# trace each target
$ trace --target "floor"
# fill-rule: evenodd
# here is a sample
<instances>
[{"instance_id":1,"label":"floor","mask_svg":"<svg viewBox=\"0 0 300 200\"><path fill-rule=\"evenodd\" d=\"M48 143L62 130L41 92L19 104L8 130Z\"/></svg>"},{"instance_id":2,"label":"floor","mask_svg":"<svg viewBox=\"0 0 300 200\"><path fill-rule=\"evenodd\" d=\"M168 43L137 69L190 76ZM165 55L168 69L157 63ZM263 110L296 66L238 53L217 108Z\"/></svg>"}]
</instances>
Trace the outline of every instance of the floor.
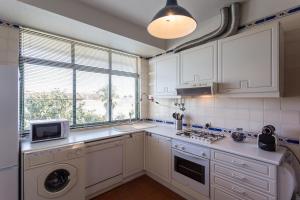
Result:
<instances>
[{"instance_id":1,"label":"floor","mask_svg":"<svg viewBox=\"0 0 300 200\"><path fill-rule=\"evenodd\" d=\"M94 200L183 200L185 199L181 197L172 191L155 181L147 176L143 176L138 178L125 184L118 187L99 196L93 199Z\"/></svg>"}]
</instances>

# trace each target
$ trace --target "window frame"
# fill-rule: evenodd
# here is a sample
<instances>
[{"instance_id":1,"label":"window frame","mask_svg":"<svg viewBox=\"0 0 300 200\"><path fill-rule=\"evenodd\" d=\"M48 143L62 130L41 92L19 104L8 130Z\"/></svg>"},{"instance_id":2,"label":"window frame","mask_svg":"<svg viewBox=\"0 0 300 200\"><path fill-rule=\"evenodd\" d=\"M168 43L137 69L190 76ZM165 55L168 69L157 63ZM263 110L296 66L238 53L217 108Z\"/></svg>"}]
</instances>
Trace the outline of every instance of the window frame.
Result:
<instances>
[{"instance_id":1,"label":"window frame","mask_svg":"<svg viewBox=\"0 0 300 200\"><path fill-rule=\"evenodd\" d=\"M60 68L64 68L73 69L72 92L72 124L70 127L71 129L100 126L103 125L107 125L115 123L128 121L130 119L118 120L112 120L112 98L111 94L112 90L112 75L116 75L126 77L131 77L135 79L135 117L131 120L138 120L140 115L139 104L139 85L138 62L138 56L133 55L128 53L102 47L98 45L91 44L54 35L37 31L30 29L21 29L20 34L19 69L19 129L21 134L25 134L29 132L29 130L24 129L24 121L25 95L24 86L25 82L24 77L24 64L30 64ZM76 94L76 72L78 71L91 72L96 73L107 74L109 82L108 83L109 88L108 107L108 121L102 122L87 123L81 124L77 124L76 119L76 107L77 103ZM66 42L71 44L71 63L62 62L43 59L31 57L27 57L22 55L22 33L28 33L49 38ZM108 53L108 69L78 64L75 63L76 56L75 53L75 46L78 45L109 52ZM115 53L128 56L135 57L136 61L136 73L129 72L116 70L112 70L112 54Z\"/></svg>"}]
</instances>

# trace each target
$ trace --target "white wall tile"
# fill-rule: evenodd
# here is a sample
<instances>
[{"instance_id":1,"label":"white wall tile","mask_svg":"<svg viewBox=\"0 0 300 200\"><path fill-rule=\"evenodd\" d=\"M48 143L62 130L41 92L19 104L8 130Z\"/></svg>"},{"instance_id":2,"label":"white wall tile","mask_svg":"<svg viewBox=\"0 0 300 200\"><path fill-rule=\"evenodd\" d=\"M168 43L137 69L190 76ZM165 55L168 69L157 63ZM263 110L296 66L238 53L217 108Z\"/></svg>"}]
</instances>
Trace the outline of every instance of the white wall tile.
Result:
<instances>
[{"instance_id":1,"label":"white wall tile","mask_svg":"<svg viewBox=\"0 0 300 200\"><path fill-rule=\"evenodd\" d=\"M248 105L249 107L247 108L252 109L263 110L264 104L264 100L260 98L250 98L252 99L248 99Z\"/></svg>"},{"instance_id":2,"label":"white wall tile","mask_svg":"<svg viewBox=\"0 0 300 200\"><path fill-rule=\"evenodd\" d=\"M280 110L281 106L280 102L280 98L267 98L269 99L264 99L264 110Z\"/></svg>"},{"instance_id":3,"label":"white wall tile","mask_svg":"<svg viewBox=\"0 0 300 200\"><path fill-rule=\"evenodd\" d=\"M260 132L261 131L263 126L263 122L261 121L262 122L253 121L249 121L249 131L256 132Z\"/></svg>"},{"instance_id":4,"label":"white wall tile","mask_svg":"<svg viewBox=\"0 0 300 200\"><path fill-rule=\"evenodd\" d=\"M253 109L249 110L250 120L250 121L259 122L263 122L263 110L251 110Z\"/></svg>"},{"instance_id":5,"label":"white wall tile","mask_svg":"<svg viewBox=\"0 0 300 200\"><path fill-rule=\"evenodd\" d=\"M249 120L250 118L250 113L248 109L238 109L236 112L236 119L243 120Z\"/></svg>"},{"instance_id":6,"label":"white wall tile","mask_svg":"<svg viewBox=\"0 0 300 200\"><path fill-rule=\"evenodd\" d=\"M268 110L264 112L264 121L271 123L280 123L281 121L281 113L278 109L278 111Z\"/></svg>"},{"instance_id":7,"label":"white wall tile","mask_svg":"<svg viewBox=\"0 0 300 200\"><path fill-rule=\"evenodd\" d=\"M300 97L289 97L285 98L282 98L282 110L287 111L300 111Z\"/></svg>"},{"instance_id":8,"label":"white wall tile","mask_svg":"<svg viewBox=\"0 0 300 200\"><path fill-rule=\"evenodd\" d=\"M300 123L300 112L296 111L282 111L281 116L281 123L284 124L294 124L299 125Z\"/></svg>"},{"instance_id":9,"label":"white wall tile","mask_svg":"<svg viewBox=\"0 0 300 200\"><path fill-rule=\"evenodd\" d=\"M280 136L292 138L296 139L300 139L300 125L296 126L297 125L282 125L281 132L279 134Z\"/></svg>"}]
</instances>

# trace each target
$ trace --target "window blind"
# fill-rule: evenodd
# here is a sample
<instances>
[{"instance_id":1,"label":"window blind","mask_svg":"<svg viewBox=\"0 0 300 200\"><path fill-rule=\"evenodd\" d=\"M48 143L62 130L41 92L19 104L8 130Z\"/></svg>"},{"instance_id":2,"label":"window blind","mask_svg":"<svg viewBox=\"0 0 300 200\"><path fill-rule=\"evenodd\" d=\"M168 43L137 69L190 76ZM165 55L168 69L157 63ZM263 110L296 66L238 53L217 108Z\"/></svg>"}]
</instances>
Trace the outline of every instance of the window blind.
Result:
<instances>
[{"instance_id":1,"label":"window blind","mask_svg":"<svg viewBox=\"0 0 300 200\"><path fill-rule=\"evenodd\" d=\"M115 121L138 117L137 84L138 80L137 67L137 57L132 55L90 44L76 41L66 38L36 31L29 29L21 29L20 70L20 127L21 131L28 130L29 126L31 120L53 119L62 118L68 119L73 128L79 127L99 125Z\"/></svg>"}]
</instances>

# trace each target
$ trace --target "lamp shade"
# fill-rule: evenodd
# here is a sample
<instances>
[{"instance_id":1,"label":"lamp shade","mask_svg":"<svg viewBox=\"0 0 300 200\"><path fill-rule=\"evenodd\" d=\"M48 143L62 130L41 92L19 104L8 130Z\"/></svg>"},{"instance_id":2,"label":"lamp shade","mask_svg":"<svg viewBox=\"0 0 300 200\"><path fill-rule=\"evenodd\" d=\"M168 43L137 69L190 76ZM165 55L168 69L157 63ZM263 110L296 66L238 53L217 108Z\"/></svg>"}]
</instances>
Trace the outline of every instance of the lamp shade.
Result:
<instances>
[{"instance_id":1,"label":"lamp shade","mask_svg":"<svg viewBox=\"0 0 300 200\"><path fill-rule=\"evenodd\" d=\"M195 30L197 26L197 22L187 10L177 4L177 0L167 0L166 6L159 11L154 17L148 26L147 29L150 34L155 37L163 39L173 39L182 37L187 35L191 33Z\"/></svg>"}]
</instances>

